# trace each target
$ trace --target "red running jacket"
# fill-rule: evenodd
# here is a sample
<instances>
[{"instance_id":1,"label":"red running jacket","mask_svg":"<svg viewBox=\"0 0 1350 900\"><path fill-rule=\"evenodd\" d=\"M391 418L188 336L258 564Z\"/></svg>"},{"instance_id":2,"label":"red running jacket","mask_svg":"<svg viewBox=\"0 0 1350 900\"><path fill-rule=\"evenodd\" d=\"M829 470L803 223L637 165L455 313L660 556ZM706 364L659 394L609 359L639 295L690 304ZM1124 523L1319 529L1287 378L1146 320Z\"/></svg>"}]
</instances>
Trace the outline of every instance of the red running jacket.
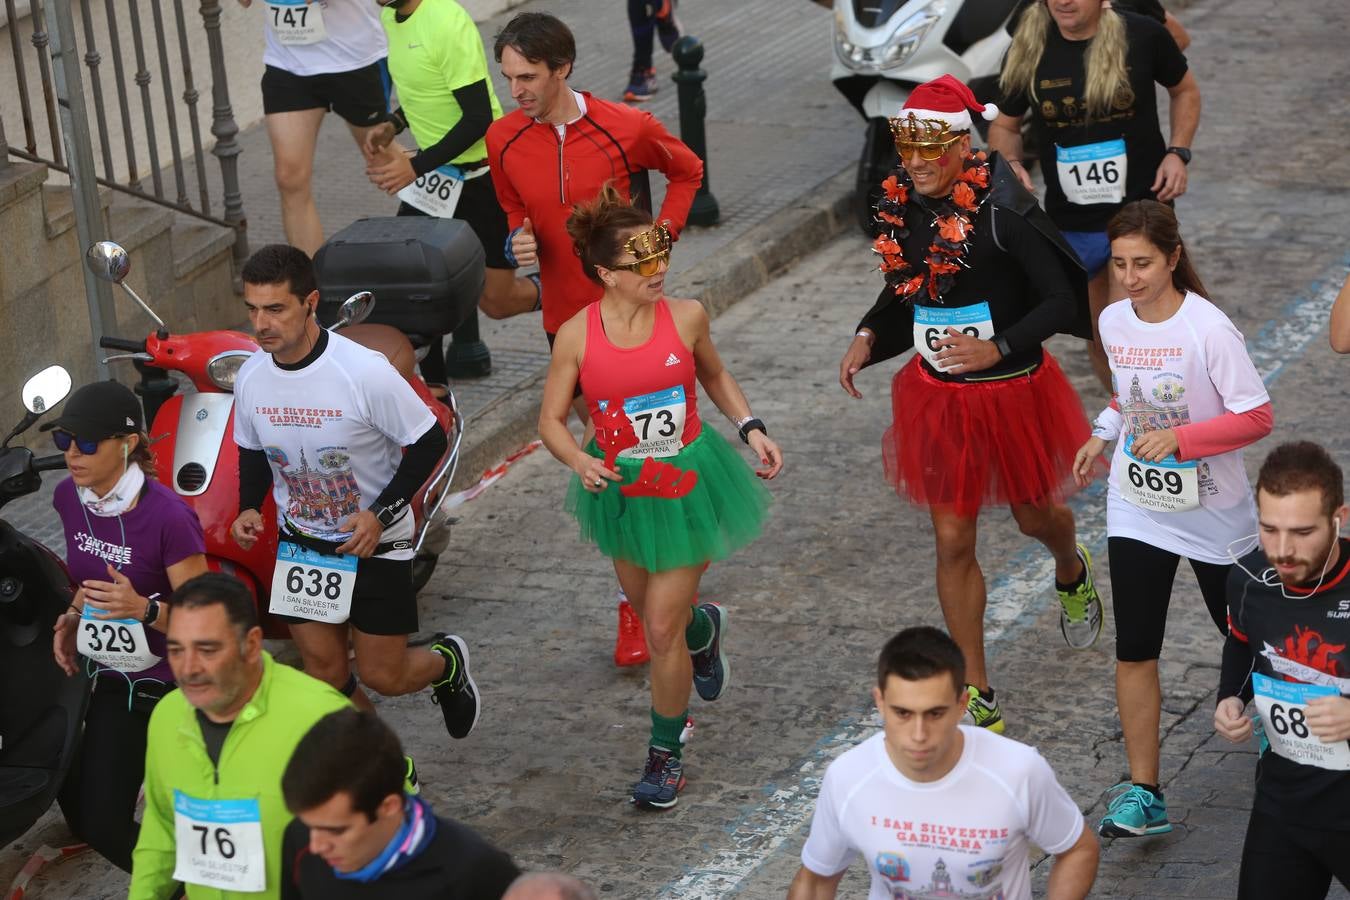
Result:
<instances>
[{"instance_id":1,"label":"red running jacket","mask_svg":"<svg viewBox=\"0 0 1350 900\"><path fill-rule=\"evenodd\" d=\"M529 217L539 248L544 330L554 335L563 323L603 294L600 286L585 276L564 226L574 204L593 198L607 180L644 209L651 210L651 192L647 169L661 170L669 182L657 221L667 221L674 237L683 227L704 172L701 160L650 113L583 93L588 111L580 120L567 126L561 142L554 126L539 122L516 110L492 123L486 137L493 185L513 231Z\"/></svg>"}]
</instances>

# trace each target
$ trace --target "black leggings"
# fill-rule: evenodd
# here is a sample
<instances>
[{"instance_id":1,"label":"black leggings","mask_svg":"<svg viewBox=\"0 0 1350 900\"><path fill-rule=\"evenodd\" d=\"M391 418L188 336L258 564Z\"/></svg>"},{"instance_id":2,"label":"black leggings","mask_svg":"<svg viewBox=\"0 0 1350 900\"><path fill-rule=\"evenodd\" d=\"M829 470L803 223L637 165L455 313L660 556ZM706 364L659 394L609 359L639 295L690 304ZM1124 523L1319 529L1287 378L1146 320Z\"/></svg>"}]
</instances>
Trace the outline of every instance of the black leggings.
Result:
<instances>
[{"instance_id":1,"label":"black leggings","mask_svg":"<svg viewBox=\"0 0 1350 900\"><path fill-rule=\"evenodd\" d=\"M86 716L81 744L60 792L59 801L65 818L75 835L112 863L129 873L132 867L132 853L138 837L139 826L134 820L134 811L143 779L149 711L128 710L128 682L120 676L106 675L98 677Z\"/></svg>"},{"instance_id":2,"label":"black leggings","mask_svg":"<svg viewBox=\"0 0 1350 900\"><path fill-rule=\"evenodd\" d=\"M1282 900L1325 900L1333 875L1343 886L1350 887L1350 831L1337 831L1289 826L1264 813L1253 809L1246 834L1239 875L1238 900L1261 900L1278 897Z\"/></svg>"},{"instance_id":3,"label":"black leggings","mask_svg":"<svg viewBox=\"0 0 1350 900\"><path fill-rule=\"evenodd\" d=\"M1125 662L1139 662L1159 659L1163 644L1167 615L1174 578L1181 556L1131 538L1109 537L1108 546L1116 636L1117 660ZM1227 636L1226 580L1232 565L1218 565L1189 559L1208 611L1221 636Z\"/></svg>"}]
</instances>

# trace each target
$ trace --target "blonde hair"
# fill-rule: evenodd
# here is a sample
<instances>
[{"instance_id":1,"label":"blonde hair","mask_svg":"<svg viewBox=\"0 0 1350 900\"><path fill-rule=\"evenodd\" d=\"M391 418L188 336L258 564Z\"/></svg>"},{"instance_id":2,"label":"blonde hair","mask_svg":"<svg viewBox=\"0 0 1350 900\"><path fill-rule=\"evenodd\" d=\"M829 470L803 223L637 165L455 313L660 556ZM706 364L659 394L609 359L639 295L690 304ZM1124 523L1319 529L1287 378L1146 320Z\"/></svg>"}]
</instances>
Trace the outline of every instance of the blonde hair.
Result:
<instances>
[{"instance_id":1,"label":"blonde hair","mask_svg":"<svg viewBox=\"0 0 1350 900\"><path fill-rule=\"evenodd\" d=\"M1123 18L1109 9L1103 9L1095 35L1090 41L1084 59L1086 82L1083 100L1083 107L1089 120L1107 118L1119 100L1127 106L1133 103L1134 97L1126 66L1127 37ZM999 82L1000 88L1006 97L1025 95L1034 101L1038 99L1036 91L1036 72L1043 54L1049 30L1053 25L1045 0L1038 0L1023 10Z\"/></svg>"}]
</instances>

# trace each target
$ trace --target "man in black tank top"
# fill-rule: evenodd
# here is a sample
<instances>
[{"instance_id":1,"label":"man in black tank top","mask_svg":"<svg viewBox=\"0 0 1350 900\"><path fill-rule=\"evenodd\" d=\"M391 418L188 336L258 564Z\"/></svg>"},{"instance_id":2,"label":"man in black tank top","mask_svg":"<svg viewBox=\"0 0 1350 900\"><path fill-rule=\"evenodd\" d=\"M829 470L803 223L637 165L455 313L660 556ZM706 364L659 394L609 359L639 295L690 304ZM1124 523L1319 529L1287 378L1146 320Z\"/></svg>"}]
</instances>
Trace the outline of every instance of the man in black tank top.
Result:
<instances>
[{"instance_id":1,"label":"man in black tank top","mask_svg":"<svg viewBox=\"0 0 1350 900\"><path fill-rule=\"evenodd\" d=\"M1350 697L1350 555L1350 542L1338 536L1347 515L1341 470L1323 448L1308 441L1277 447L1262 465L1257 484L1260 546L1238 560L1228 584L1230 628L1224 649L1215 719L1216 731L1236 743L1245 743L1256 732L1261 739L1254 800L1243 850L1238 889L1238 898L1325 898L1332 877L1350 886ZM1249 701L1255 705L1251 716L1244 712Z\"/></svg>"}]
</instances>

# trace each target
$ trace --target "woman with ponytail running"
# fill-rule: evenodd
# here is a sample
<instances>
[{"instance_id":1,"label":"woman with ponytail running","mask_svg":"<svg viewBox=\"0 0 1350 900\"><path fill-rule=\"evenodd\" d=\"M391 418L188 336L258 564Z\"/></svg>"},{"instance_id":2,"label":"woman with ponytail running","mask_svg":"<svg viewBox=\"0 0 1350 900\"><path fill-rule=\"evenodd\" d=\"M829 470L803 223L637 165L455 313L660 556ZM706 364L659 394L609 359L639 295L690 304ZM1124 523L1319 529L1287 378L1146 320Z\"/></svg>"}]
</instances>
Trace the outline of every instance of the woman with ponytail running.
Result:
<instances>
[{"instance_id":1,"label":"woman with ponytail running","mask_svg":"<svg viewBox=\"0 0 1350 900\"><path fill-rule=\"evenodd\" d=\"M587 276L604 288L602 298L579 312L559 329L541 405L540 434L550 453L574 471L565 506L580 524L581 537L612 559L621 586L642 619L651 653L651 730L646 764L631 796L635 805L658 809L672 808L685 781L681 756L691 682L705 702L718 699L729 684L730 667L723 647L727 624L726 610L714 603L695 604L704 565L725 558L758 537L771 497L756 478L773 479L782 469L782 454L720 358L710 338L708 316L699 301L666 299L663 288L672 246L669 232L607 185L593 201L577 207L566 225ZM703 427L697 407L695 378L718 409L732 421L763 467L755 473L714 429ZM596 430L596 439L582 449L566 426L571 400L579 383Z\"/></svg>"},{"instance_id":2,"label":"woman with ponytail running","mask_svg":"<svg viewBox=\"0 0 1350 900\"><path fill-rule=\"evenodd\" d=\"M1212 620L1222 636L1227 634L1225 585L1232 562L1230 547L1257 532L1255 505L1240 450L1270 433L1273 422L1269 397L1237 328L1209 299L1181 241L1174 211L1158 201L1142 200L1128 204L1108 223L1113 271L1129 296L1106 307L1099 322L1115 385L1115 400L1097 417L1092 436L1077 453L1074 466L1080 485L1089 482L1094 463L1109 441L1116 441L1108 490L1108 545L1116 635L1116 690L1131 780L1117 786L1098 831L1106 837L1143 836L1171 831L1160 782L1159 738L1161 695L1158 668L1174 575L1182 557L1189 561Z\"/></svg>"}]
</instances>

